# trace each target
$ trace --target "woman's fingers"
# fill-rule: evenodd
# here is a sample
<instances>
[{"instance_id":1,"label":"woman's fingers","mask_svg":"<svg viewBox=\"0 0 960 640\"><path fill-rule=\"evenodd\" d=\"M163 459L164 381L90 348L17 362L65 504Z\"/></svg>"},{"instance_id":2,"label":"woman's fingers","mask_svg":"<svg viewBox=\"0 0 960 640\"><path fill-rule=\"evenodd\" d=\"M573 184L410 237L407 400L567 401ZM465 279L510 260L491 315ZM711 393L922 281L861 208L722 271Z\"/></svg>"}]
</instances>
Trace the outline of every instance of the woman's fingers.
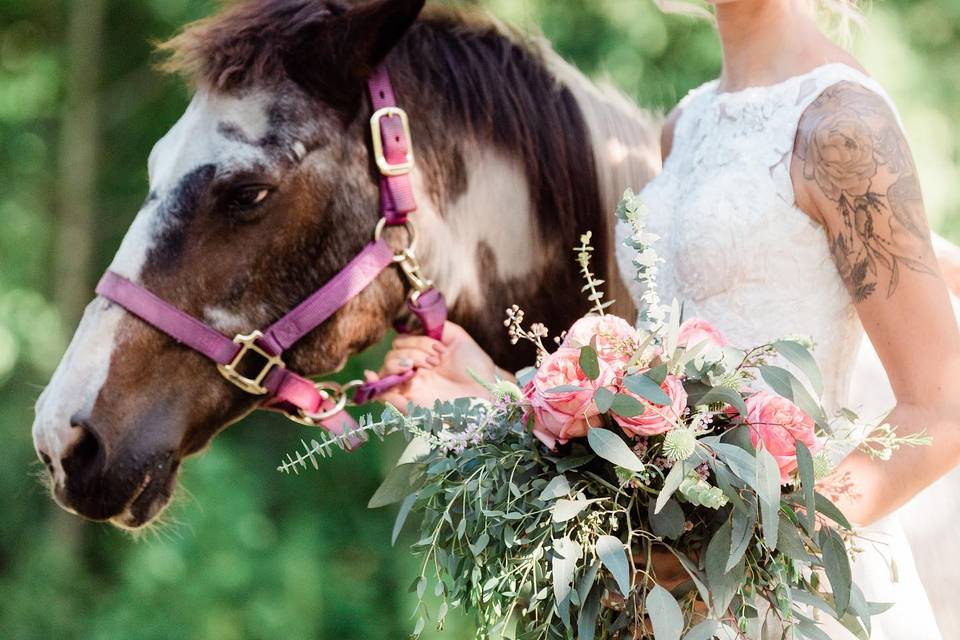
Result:
<instances>
[{"instance_id":1,"label":"woman's fingers","mask_svg":"<svg viewBox=\"0 0 960 640\"><path fill-rule=\"evenodd\" d=\"M431 355L438 356L445 352L445 347L441 342L425 336L401 335L394 339L392 348L395 350L417 350Z\"/></svg>"},{"instance_id":2,"label":"woman's fingers","mask_svg":"<svg viewBox=\"0 0 960 640\"><path fill-rule=\"evenodd\" d=\"M401 391L409 386L409 382L405 384L389 389L375 397L376 401L390 404L402 413L406 415L406 410L409 400ZM381 377L378 373L367 369L364 373L364 379L367 383L380 381Z\"/></svg>"},{"instance_id":3,"label":"woman's fingers","mask_svg":"<svg viewBox=\"0 0 960 640\"><path fill-rule=\"evenodd\" d=\"M395 349L388 353L385 359L381 375L396 375L404 373L409 370L414 368L427 369L440 365L439 356L433 353L428 353L418 349Z\"/></svg>"}]
</instances>

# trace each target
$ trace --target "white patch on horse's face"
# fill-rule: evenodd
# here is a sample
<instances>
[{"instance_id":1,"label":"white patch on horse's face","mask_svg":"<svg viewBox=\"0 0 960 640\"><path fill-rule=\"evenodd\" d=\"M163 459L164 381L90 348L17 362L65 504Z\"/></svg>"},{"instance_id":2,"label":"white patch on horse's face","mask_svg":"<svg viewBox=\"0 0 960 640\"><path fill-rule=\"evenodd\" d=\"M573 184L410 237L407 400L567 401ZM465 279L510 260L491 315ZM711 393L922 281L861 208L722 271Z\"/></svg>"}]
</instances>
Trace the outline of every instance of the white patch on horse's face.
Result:
<instances>
[{"instance_id":1,"label":"white patch on horse's face","mask_svg":"<svg viewBox=\"0 0 960 640\"><path fill-rule=\"evenodd\" d=\"M481 287L485 274L479 273L478 249L482 242L492 251L496 264L496 277L501 281L524 276L530 273L538 262L528 182L523 167L516 161L490 148L473 149L465 160L467 166L475 168L469 173L467 191L456 200L442 216L433 206L420 174L415 171L413 180L418 206L417 214L413 218L419 230L428 240L425 259L428 274L433 277L451 305L465 298L476 306L483 302Z\"/></svg>"},{"instance_id":2,"label":"white patch on horse's face","mask_svg":"<svg viewBox=\"0 0 960 640\"><path fill-rule=\"evenodd\" d=\"M113 271L138 282L147 257L168 221L164 219L170 194L175 191L183 178L198 167L209 164L215 165L219 171L243 166L253 161L266 162L265 154L256 146L222 134L217 125L225 122L240 131L247 140L260 140L269 130L267 94L250 93L240 99L200 90L196 95L181 118L154 147L148 161L151 194L131 225L110 267ZM61 461L77 438L79 430L71 427L72 418L82 419L90 413L107 376L111 357L125 310L98 297L89 304L68 349L48 385L37 401L33 435L36 449L50 459L54 482L60 484L65 480ZM218 324L244 325L244 318L221 308Z\"/></svg>"}]
</instances>

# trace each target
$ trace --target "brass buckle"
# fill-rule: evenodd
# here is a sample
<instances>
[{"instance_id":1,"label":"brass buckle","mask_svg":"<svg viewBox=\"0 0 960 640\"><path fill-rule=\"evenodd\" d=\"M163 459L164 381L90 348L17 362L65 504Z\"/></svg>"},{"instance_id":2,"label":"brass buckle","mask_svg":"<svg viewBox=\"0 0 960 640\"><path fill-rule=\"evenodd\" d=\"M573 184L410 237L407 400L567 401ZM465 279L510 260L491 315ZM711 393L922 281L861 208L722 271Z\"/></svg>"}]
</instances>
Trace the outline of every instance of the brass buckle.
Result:
<instances>
[{"instance_id":1,"label":"brass buckle","mask_svg":"<svg viewBox=\"0 0 960 640\"><path fill-rule=\"evenodd\" d=\"M362 385L363 381L355 380L343 385L333 382L316 382L315 385L320 395L326 399L335 399L334 405L330 408L315 414L309 414L300 408L296 414L287 414L288 418L292 421L305 426L316 427L323 426L321 422L342 412L346 407L349 401L349 392L353 389Z\"/></svg>"},{"instance_id":2,"label":"brass buckle","mask_svg":"<svg viewBox=\"0 0 960 640\"><path fill-rule=\"evenodd\" d=\"M231 362L227 364L219 364L217 368L223 377L236 386L248 393L255 395L266 395L269 391L261 384L274 367L286 367L280 356L270 354L258 345L257 341L264 335L258 330L248 335L237 334L232 341L241 347ZM251 351L264 358L266 362L258 374L252 378L244 376L237 371L238 366L246 355Z\"/></svg>"},{"instance_id":3,"label":"brass buckle","mask_svg":"<svg viewBox=\"0 0 960 640\"><path fill-rule=\"evenodd\" d=\"M408 116L403 109L396 107L385 107L375 111L370 120L372 135L373 150L377 166L383 175L392 177L408 174L414 166L414 158ZM390 163L385 156L381 120L390 117L396 117L400 118L403 133L407 141L408 149L405 161L394 164Z\"/></svg>"}]
</instances>

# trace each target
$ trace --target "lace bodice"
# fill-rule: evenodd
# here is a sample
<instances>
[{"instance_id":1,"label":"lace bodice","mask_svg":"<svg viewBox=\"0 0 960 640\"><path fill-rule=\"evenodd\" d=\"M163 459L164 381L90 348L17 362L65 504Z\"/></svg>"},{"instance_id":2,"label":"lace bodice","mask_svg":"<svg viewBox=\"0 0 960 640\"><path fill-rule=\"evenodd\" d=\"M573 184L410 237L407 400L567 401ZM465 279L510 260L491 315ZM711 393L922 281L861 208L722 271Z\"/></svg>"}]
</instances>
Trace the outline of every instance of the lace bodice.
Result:
<instances>
[{"instance_id":1,"label":"lace bodice","mask_svg":"<svg viewBox=\"0 0 960 640\"><path fill-rule=\"evenodd\" d=\"M681 112L675 128L672 149L661 174L641 192L649 211L647 229L660 237L654 248L663 262L657 286L663 301L680 300L684 317L701 317L717 325L734 345L747 346L790 335L810 336L815 342L815 356L825 376L824 406L831 411L845 404L851 368L862 337L862 329L848 293L831 258L825 230L795 205L790 166L797 126L806 108L828 87L840 81L857 81L890 101L881 88L867 76L844 64L830 64L772 86L750 88L732 93L718 92L718 81L709 82L688 94L680 104ZM618 229L618 258L625 273L630 273L631 250L621 244L629 229L622 222Z\"/></svg>"}]
</instances>

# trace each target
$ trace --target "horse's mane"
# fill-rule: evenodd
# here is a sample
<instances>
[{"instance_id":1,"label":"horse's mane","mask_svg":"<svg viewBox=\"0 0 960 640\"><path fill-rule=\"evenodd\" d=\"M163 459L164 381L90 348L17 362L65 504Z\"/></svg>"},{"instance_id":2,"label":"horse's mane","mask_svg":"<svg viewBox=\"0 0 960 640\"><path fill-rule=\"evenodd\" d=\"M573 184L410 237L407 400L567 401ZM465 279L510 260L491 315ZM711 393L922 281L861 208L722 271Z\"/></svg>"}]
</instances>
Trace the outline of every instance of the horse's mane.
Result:
<instances>
[{"instance_id":1,"label":"horse's mane","mask_svg":"<svg viewBox=\"0 0 960 640\"><path fill-rule=\"evenodd\" d=\"M604 213L590 132L575 95L552 74L548 58L555 55L541 37L522 35L477 11L435 6L427 7L392 50L387 60L394 83L408 107L429 108L440 116L434 127L447 130L446 136L467 136L491 144L519 162L526 172L540 234L552 248L572 249L582 232L593 229L597 266L606 264L609 242L602 228L596 228ZM307 22L318 23L344 12L342 5L314 0L249 0L191 25L159 49L168 56L162 68L188 76L190 80L226 90L273 82L284 75L290 48L289 39ZM310 60L304 64L337 64L337 60ZM554 283L559 291L578 284L573 282ZM449 158L436 158L437 162L450 164ZM552 260L568 258L561 254ZM562 272L575 274L574 268Z\"/></svg>"}]
</instances>

